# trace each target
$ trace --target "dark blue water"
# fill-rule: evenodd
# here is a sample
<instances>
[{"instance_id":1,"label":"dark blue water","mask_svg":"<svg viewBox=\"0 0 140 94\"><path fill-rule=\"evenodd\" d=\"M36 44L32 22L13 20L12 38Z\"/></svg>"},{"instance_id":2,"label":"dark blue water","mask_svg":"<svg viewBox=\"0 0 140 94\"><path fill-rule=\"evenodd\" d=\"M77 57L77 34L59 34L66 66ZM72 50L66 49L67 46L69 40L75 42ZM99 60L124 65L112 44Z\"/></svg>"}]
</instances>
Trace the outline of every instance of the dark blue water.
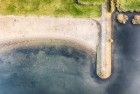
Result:
<instances>
[{"instance_id":1,"label":"dark blue water","mask_svg":"<svg viewBox=\"0 0 140 94\"><path fill-rule=\"evenodd\" d=\"M116 77L112 83L108 86L108 91L107 89L108 94L140 94L140 25L134 25L131 23L132 17L133 19L134 14L138 14L136 13L125 13L129 16L129 20L125 25L118 23L117 24L116 17L117 12L116 14L113 15L113 28L114 26L113 36L114 41L113 48L113 60L114 68L113 72Z\"/></svg>"}]
</instances>

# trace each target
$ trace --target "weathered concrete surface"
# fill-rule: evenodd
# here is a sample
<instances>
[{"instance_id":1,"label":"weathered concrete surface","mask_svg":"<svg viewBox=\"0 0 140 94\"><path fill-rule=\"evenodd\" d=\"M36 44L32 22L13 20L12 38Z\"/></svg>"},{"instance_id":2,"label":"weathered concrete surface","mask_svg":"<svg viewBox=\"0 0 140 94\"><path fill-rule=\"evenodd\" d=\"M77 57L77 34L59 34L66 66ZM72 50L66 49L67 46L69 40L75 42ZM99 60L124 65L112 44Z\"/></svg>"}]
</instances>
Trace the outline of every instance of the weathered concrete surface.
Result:
<instances>
[{"instance_id":1,"label":"weathered concrete surface","mask_svg":"<svg viewBox=\"0 0 140 94\"><path fill-rule=\"evenodd\" d=\"M96 66L97 64L96 68L97 74L100 78L105 79L109 78L111 76L112 70L111 71L112 67L112 53L111 55L112 49L112 41L113 43L111 36L111 13L110 14L107 10L107 7L105 3L102 7L102 16L100 20L101 28L100 38L97 54L97 62Z\"/></svg>"},{"instance_id":2,"label":"weathered concrete surface","mask_svg":"<svg viewBox=\"0 0 140 94\"><path fill-rule=\"evenodd\" d=\"M6 47L1 45L4 43L7 42L13 42L21 40L40 39L46 38L51 39L57 39L70 40L77 43L80 43L92 50L95 51L98 43L98 38L99 28L96 22L97 21L95 21L91 19L85 19L67 18L60 18L41 16L43 17L31 16L33 17L27 16L0 16L0 50L5 48Z\"/></svg>"}]
</instances>

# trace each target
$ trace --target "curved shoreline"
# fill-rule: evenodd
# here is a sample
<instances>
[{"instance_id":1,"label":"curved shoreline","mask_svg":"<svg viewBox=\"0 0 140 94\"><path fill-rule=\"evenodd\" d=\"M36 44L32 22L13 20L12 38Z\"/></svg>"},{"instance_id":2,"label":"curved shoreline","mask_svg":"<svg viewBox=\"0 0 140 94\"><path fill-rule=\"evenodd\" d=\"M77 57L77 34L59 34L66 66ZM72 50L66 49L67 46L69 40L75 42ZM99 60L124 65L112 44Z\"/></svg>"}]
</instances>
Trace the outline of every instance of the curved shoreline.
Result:
<instances>
[{"instance_id":1,"label":"curved shoreline","mask_svg":"<svg viewBox=\"0 0 140 94\"><path fill-rule=\"evenodd\" d=\"M77 41L66 39L60 39L46 38L46 39L44 38L40 39L42 38L38 39L40 38L36 39L25 39L17 40L7 41L3 43L0 43L0 53L4 53L8 51L10 51L14 49L16 49L22 47L37 47L43 45L45 45L49 47L50 46L64 46L71 47L84 52L88 55L92 56L92 58L94 54L95 56L95 51L90 47L84 44L83 42Z\"/></svg>"},{"instance_id":2,"label":"curved shoreline","mask_svg":"<svg viewBox=\"0 0 140 94\"><path fill-rule=\"evenodd\" d=\"M84 49L86 52L91 53L95 52L98 45L99 36L98 35L100 31L98 26L97 21L96 21L92 19L84 19L68 18L64 17L66 18L59 17L61 18L42 16L44 17L32 16L34 17L28 16L30 17L22 16L1 16L0 19L0 43L0 50L2 51L10 49L10 47L12 48L20 46L26 45L27 42L28 46L30 43L33 44L33 42L50 40L54 42L56 42L56 40L60 40L64 42L63 44L70 46L72 46L78 48L78 47ZM61 41L60 44L62 44Z\"/></svg>"}]
</instances>

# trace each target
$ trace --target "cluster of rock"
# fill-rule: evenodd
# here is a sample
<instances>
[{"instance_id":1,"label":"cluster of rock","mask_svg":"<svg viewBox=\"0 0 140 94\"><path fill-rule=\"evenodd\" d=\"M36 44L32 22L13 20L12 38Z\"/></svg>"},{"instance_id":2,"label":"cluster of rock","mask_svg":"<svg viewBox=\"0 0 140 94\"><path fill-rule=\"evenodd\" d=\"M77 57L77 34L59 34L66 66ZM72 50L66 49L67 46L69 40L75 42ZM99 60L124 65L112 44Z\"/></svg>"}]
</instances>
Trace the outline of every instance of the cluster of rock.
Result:
<instances>
[{"instance_id":1,"label":"cluster of rock","mask_svg":"<svg viewBox=\"0 0 140 94\"><path fill-rule=\"evenodd\" d=\"M132 23L135 24L140 24L140 15L135 15L133 19L132 18Z\"/></svg>"},{"instance_id":2,"label":"cluster of rock","mask_svg":"<svg viewBox=\"0 0 140 94\"><path fill-rule=\"evenodd\" d=\"M118 14L117 17L118 22L124 24L128 21L128 16L124 14ZM135 15L133 19L132 20L132 24L140 24L140 15Z\"/></svg>"},{"instance_id":3,"label":"cluster of rock","mask_svg":"<svg viewBox=\"0 0 140 94\"><path fill-rule=\"evenodd\" d=\"M117 18L118 22L123 23L121 24L125 24L128 20L128 16L124 14L118 14Z\"/></svg>"}]
</instances>

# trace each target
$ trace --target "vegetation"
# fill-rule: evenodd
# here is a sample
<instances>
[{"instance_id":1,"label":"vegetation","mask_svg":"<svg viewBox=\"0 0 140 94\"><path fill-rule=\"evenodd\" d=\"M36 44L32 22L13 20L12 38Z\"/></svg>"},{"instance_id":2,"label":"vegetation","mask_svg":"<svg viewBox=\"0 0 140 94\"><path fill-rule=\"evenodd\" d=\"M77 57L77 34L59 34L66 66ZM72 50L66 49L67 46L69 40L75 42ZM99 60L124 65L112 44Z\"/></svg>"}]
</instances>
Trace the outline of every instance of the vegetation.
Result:
<instances>
[{"instance_id":1,"label":"vegetation","mask_svg":"<svg viewBox=\"0 0 140 94\"><path fill-rule=\"evenodd\" d=\"M101 14L101 6L97 5L99 6L84 6L76 4L76 1L72 0L0 0L0 14L3 15L48 15L53 16L51 15L56 16L64 16L68 15L66 16L83 17L99 17ZM96 0L90 0L88 1L93 1L95 2ZM98 0L99 1L101 2L103 0Z\"/></svg>"},{"instance_id":2,"label":"vegetation","mask_svg":"<svg viewBox=\"0 0 140 94\"><path fill-rule=\"evenodd\" d=\"M140 24L140 15L135 15L133 19L132 18L132 23L135 24Z\"/></svg>"},{"instance_id":3,"label":"vegetation","mask_svg":"<svg viewBox=\"0 0 140 94\"><path fill-rule=\"evenodd\" d=\"M128 20L128 16L124 14L118 14L117 18L118 22L123 23L121 24L125 24Z\"/></svg>"},{"instance_id":4,"label":"vegetation","mask_svg":"<svg viewBox=\"0 0 140 94\"><path fill-rule=\"evenodd\" d=\"M92 3L100 5L106 1L104 0L79 0L79 2L88 3Z\"/></svg>"},{"instance_id":5,"label":"vegetation","mask_svg":"<svg viewBox=\"0 0 140 94\"><path fill-rule=\"evenodd\" d=\"M126 12L127 11L134 12L135 11L140 12L140 0L117 0L117 9L120 11Z\"/></svg>"}]
</instances>

